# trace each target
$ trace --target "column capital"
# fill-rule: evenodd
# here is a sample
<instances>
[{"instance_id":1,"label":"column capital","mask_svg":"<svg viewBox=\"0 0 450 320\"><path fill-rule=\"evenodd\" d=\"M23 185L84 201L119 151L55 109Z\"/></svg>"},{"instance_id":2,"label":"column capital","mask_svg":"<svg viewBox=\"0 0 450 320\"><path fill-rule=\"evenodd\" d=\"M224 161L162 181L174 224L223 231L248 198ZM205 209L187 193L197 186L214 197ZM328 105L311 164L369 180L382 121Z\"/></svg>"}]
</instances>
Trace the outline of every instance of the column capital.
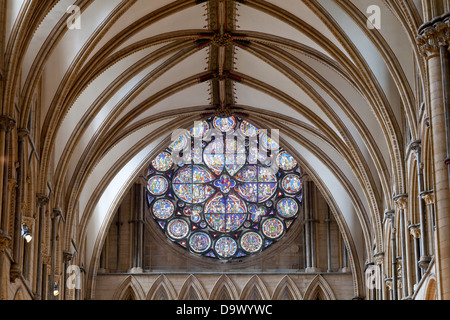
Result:
<instances>
[{"instance_id":1,"label":"column capital","mask_svg":"<svg viewBox=\"0 0 450 320\"><path fill-rule=\"evenodd\" d=\"M393 286L393 282L392 278L385 278L384 281L387 287L391 290L392 290Z\"/></svg>"},{"instance_id":2,"label":"column capital","mask_svg":"<svg viewBox=\"0 0 450 320\"><path fill-rule=\"evenodd\" d=\"M395 215L395 210L389 209L384 212L384 220L385 220L389 219L392 223L394 221Z\"/></svg>"},{"instance_id":3,"label":"column capital","mask_svg":"<svg viewBox=\"0 0 450 320\"><path fill-rule=\"evenodd\" d=\"M384 252L380 252L375 254L374 255L374 260L376 265L382 265L384 262L384 258L385 254Z\"/></svg>"},{"instance_id":4,"label":"column capital","mask_svg":"<svg viewBox=\"0 0 450 320\"><path fill-rule=\"evenodd\" d=\"M420 152L422 147L422 142L419 138L419 140L412 141L409 146L410 149L416 153Z\"/></svg>"},{"instance_id":5,"label":"column capital","mask_svg":"<svg viewBox=\"0 0 450 320\"><path fill-rule=\"evenodd\" d=\"M26 137L30 134L29 130L25 128L19 128L17 132L17 134L20 139L24 139Z\"/></svg>"},{"instance_id":6,"label":"column capital","mask_svg":"<svg viewBox=\"0 0 450 320\"><path fill-rule=\"evenodd\" d=\"M49 203L49 197L46 195L38 193L37 195L36 193L36 199L38 206L42 207Z\"/></svg>"},{"instance_id":7,"label":"column capital","mask_svg":"<svg viewBox=\"0 0 450 320\"><path fill-rule=\"evenodd\" d=\"M424 200L427 205L433 204L435 200L434 190L428 190L430 191L425 191L420 194L420 197Z\"/></svg>"},{"instance_id":8,"label":"column capital","mask_svg":"<svg viewBox=\"0 0 450 320\"><path fill-rule=\"evenodd\" d=\"M67 251L63 251L63 262L66 263L70 262L73 258L73 254L72 253Z\"/></svg>"},{"instance_id":9,"label":"column capital","mask_svg":"<svg viewBox=\"0 0 450 320\"><path fill-rule=\"evenodd\" d=\"M7 115L0 115L0 130L9 131L11 131L16 125L16 120L11 117Z\"/></svg>"},{"instance_id":10,"label":"column capital","mask_svg":"<svg viewBox=\"0 0 450 320\"><path fill-rule=\"evenodd\" d=\"M401 210L406 210L408 202L408 194L400 194L393 197L394 202L397 208Z\"/></svg>"},{"instance_id":11,"label":"column capital","mask_svg":"<svg viewBox=\"0 0 450 320\"><path fill-rule=\"evenodd\" d=\"M450 17L446 15L439 17L428 23L422 26L419 30L419 34L416 40L418 46L421 52L425 57L429 57L435 54L439 53L441 47L450 45Z\"/></svg>"},{"instance_id":12,"label":"column capital","mask_svg":"<svg viewBox=\"0 0 450 320\"><path fill-rule=\"evenodd\" d=\"M53 212L52 218L56 218L60 216L62 216L62 209L60 208L55 208L54 207Z\"/></svg>"},{"instance_id":13,"label":"column capital","mask_svg":"<svg viewBox=\"0 0 450 320\"><path fill-rule=\"evenodd\" d=\"M416 239L422 238L421 237L421 231L420 224L416 224L408 226L409 231L410 229L410 234Z\"/></svg>"},{"instance_id":14,"label":"column capital","mask_svg":"<svg viewBox=\"0 0 450 320\"><path fill-rule=\"evenodd\" d=\"M0 253L3 253L8 246L10 245L11 237L3 233L0 233Z\"/></svg>"}]
</instances>

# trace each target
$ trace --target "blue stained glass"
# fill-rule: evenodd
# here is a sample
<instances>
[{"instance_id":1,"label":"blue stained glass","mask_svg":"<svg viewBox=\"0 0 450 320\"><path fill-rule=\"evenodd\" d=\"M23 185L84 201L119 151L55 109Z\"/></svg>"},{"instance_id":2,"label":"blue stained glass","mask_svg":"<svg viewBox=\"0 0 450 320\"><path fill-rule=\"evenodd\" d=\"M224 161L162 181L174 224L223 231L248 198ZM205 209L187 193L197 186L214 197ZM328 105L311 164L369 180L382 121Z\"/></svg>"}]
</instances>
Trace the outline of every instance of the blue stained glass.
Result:
<instances>
[{"instance_id":1,"label":"blue stained glass","mask_svg":"<svg viewBox=\"0 0 450 320\"><path fill-rule=\"evenodd\" d=\"M215 250L220 257L225 258L229 258L233 256L236 253L237 249L237 244L235 240L229 237L224 237L217 240L217 241L215 245Z\"/></svg>"},{"instance_id":2,"label":"blue stained glass","mask_svg":"<svg viewBox=\"0 0 450 320\"><path fill-rule=\"evenodd\" d=\"M285 177L282 182L282 187L286 192L290 194L294 194L300 192L302 189L302 183L300 177L297 175L292 174Z\"/></svg>"},{"instance_id":3,"label":"blue stained glass","mask_svg":"<svg viewBox=\"0 0 450 320\"><path fill-rule=\"evenodd\" d=\"M287 171L294 169L297 165L297 162L291 155L286 152L283 152L279 154L277 158L277 163L280 169Z\"/></svg>"},{"instance_id":4,"label":"blue stained glass","mask_svg":"<svg viewBox=\"0 0 450 320\"><path fill-rule=\"evenodd\" d=\"M166 192L167 192L169 186L168 183L167 179L161 176L153 176L153 177L149 179L147 188L150 193L154 195L162 195Z\"/></svg>"},{"instance_id":5,"label":"blue stained glass","mask_svg":"<svg viewBox=\"0 0 450 320\"><path fill-rule=\"evenodd\" d=\"M236 126L236 120L234 117L226 118L220 118L216 117L214 120L214 127L218 130L222 132L229 132L235 128Z\"/></svg>"},{"instance_id":6,"label":"blue stained glass","mask_svg":"<svg viewBox=\"0 0 450 320\"><path fill-rule=\"evenodd\" d=\"M190 238L189 243L190 247L194 252L199 253L203 253L210 249L212 242L212 240L210 236L206 233L202 232L197 232L199 233L194 233Z\"/></svg>"},{"instance_id":7,"label":"blue stained glass","mask_svg":"<svg viewBox=\"0 0 450 320\"><path fill-rule=\"evenodd\" d=\"M243 121L240 128L243 134L248 137L255 137L259 135L260 131L259 129L250 123L246 121Z\"/></svg>"},{"instance_id":8,"label":"blue stained glass","mask_svg":"<svg viewBox=\"0 0 450 320\"><path fill-rule=\"evenodd\" d=\"M228 118L213 118L203 121L197 122L191 130L174 141L152 161L147 178L148 202L154 217L169 238L191 252L212 258L229 259L256 254L279 240L292 224L299 211L299 205L302 199L302 183L299 174L291 172L296 168L300 173L297 161L265 133L250 123L235 117ZM196 144L192 151L188 146L192 140ZM270 167L272 163L278 165L277 172ZM173 151L179 152L179 156L172 158ZM205 139L197 145L195 138Z\"/></svg>"},{"instance_id":9,"label":"blue stained glass","mask_svg":"<svg viewBox=\"0 0 450 320\"><path fill-rule=\"evenodd\" d=\"M287 198L278 202L277 207L279 214L283 217L288 219L294 217L298 212L299 208L295 200L288 198Z\"/></svg>"}]
</instances>

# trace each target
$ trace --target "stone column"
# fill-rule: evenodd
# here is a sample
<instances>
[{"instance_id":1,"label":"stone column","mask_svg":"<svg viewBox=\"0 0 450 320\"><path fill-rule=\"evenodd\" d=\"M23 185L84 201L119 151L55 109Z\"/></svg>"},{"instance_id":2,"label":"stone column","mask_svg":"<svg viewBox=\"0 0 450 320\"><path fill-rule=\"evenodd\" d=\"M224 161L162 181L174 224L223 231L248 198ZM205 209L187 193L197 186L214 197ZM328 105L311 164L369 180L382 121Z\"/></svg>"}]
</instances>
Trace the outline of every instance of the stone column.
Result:
<instances>
[{"instance_id":1,"label":"stone column","mask_svg":"<svg viewBox=\"0 0 450 320\"><path fill-rule=\"evenodd\" d=\"M62 216L62 212L61 209L54 209L53 212L52 218L51 239L51 267L50 282L51 290L53 293L53 287L55 283L56 260L57 252L57 244L58 222L58 218ZM49 300L54 300L57 298L52 294L51 295L51 299Z\"/></svg>"},{"instance_id":2,"label":"stone column","mask_svg":"<svg viewBox=\"0 0 450 320\"><path fill-rule=\"evenodd\" d=\"M391 276L392 282L392 300L398 300L398 292L397 261L397 246L396 242L397 242L396 236L397 232L395 225L395 210L389 210L385 212L385 219L389 220L391 227L391 233L390 237L391 241L391 268L392 278Z\"/></svg>"},{"instance_id":3,"label":"stone column","mask_svg":"<svg viewBox=\"0 0 450 320\"><path fill-rule=\"evenodd\" d=\"M5 235L0 234L0 279L3 279L4 269L4 258L5 252L10 242L10 238ZM6 296L4 296L3 285L3 281L0 281L0 300L6 300Z\"/></svg>"},{"instance_id":4,"label":"stone column","mask_svg":"<svg viewBox=\"0 0 450 320\"><path fill-rule=\"evenodd\" d=\"M428 208L428 211L429 219L431 222L431 228L432 232L436 232L436 222L434 206L434 192L431 190L422 193L421 196L425 203ZM434 242L435 239L430 240Z\"/></svg>"},{"instance_id":5,"label":"stone column","mask_svg":"<svg viewBox=\"0 0 450 320\"><path fill-rule=\"evenodd\" d=\"M71 262L73 258L73 254L69 252L65 251L63 253L64 270L63 271L63 288L59 289L63 291L63 300L67 300L67 271L69 266L70 260Z\"/></svg>"},{"instance_id":6,"label":"stone column","mask_svg":"<svg viewBox=\"0 0 450 320\"><path fill-rule=\"evenodd\" d=\"M408 275L407 262L406 243L405 238L406 240L405 212L407 208L407 203L408 195L400 195L395 198L395 203L398 211L399 217L399 226L400 236L399 243L401 246L401 253L402 257L401 262L401 266L402 274L401 278L402 284L402 292L403 298L408 297Z\"/></svg>"},{"instance_id":7,"label":"stone column","mask_svg":"<svg viewBox=\"0 0 450 320\"><path fill-rule=\"evenodd\" d=\"M15 124L15 121L11 118L7 116L0 116L0 173L1 177L0 182L0 251L0 280L3 279L5 270L4 267L4 257L6 249L10 244L11 238L8 234L7 230L8 212L7 199L8 201L8 189L9 157L10 135L11 131ZM3 291L3 283L0 281L0 300L4 300L6 297Z\"/></svg>"},{"instance_id":8,"label":"stone column","mask_svg":"<svg viewBox=\"0 0 450 320\"><path fill-rule=\"evenodd\" d=\"M309 180L304 179L304 184L303 194L304 198L304 228L305 236L306 258L306 266L305 271L308 272L311 268L311 248L310 225L310 212L309 208L311 204L310 201L310 187Z\"/></svg>"},{"instance_id":9,"label":"stone column","mask_svg":"<svg viewBox=\"0 0 450 320\"><path fill-rule=\"evenodd\" d=\"M424 25L419 29L418 44L425 56L428 69L430 122L431 128L435 175L435 184L434 188L435 196L435 201L436 223L437 229L436 234L437 238L436 259L438 290L439 299L446 300L450 300L450 199L447 145L448 128L445 127L448 122L448 106L444 106L444 85L443 80L447 76L442 73L448 67L441 65L446 59L441 59L441 55L445 55L450 41L450 18L444 16Z\"/></svg>"},{"instance_id":10,"label":"stone column","mask_svg":"<svg viewBox=\"0 0 450 320\"><path fill-rule=\"evenodd\" d=\"M341 272L346 273L351 271L348 265L348 254L347 247L345 243L345 239L343 237L342 240L342 256L343 266L341 270Z\"/></svg>"},{"instance_id":11,"label":"stone column","mask_svg":"<svg viewBox=\"0 0 450 320\"><path fill-rule=\"evenodd\" d=\"M9 170L10 154L11 132L16 124L15 120L4 115L1 119L5 128L5 138L3 158L2 159L4 160L0 169L3 173L3 179L0 183L2 184L2 193L0 194L1 200L1 205L0 209L2 213L1 215L0 224L1 233L8 237L7 233L8 209L8 196Z\"/></svg>"},{"instance_id":12,"label":"stone column","mask_svg":"<svg viewBox=\"0 0 450 320\"><path fill-rule=\"evenodd\" d=\"M427 221L426 216L425 203L423 199L419 196L419 213L421 233L420 244L420 252L421 254L419 262L419 266L425 271L428 267L431 260L428 250L428 242ZM411 149L415 152L416 156L416 160L418 176L418 183L419 195L423 193L424 191L424 177L423 173L422 152L422 148L421 141L416 141L411 144Z\"/></svg>"},{"instance_id":13,"label":"stone column","mask_svg":"<svg viewBox=\"0 0 450 320\"><path fill-rule=\"evenodd\" d=\"M8 184L9 162L9 156L10 140L11 132L15 124L15 120L10 117L2 115L4 116L0 116L0 183L0 234L7 235L7 194Z\"/></svg>"},{"instance_id":14,"label":"stone column","mask_svg":"<svg viewBox=\"0 0 450 320\"><path fill-rule=\"evenodd\" d=\"M25 137L29 136L28 130L24 129L20 129L18 133L18 166L16 170L17 174L16 179L16 200L15 207L14 226L13 249L13 263L11 267L10 276L11 282L15 282L16 279L22 274L21 265L21 246L22 242L21 239L22 217L21 207L22 205L23 181L24 161L24 145Z\"/></svg>"},{"instance_id":15,"label":"stone column","mask_svg":"<svg viewBox=\"0 0 450 320\"><path fill-rule=\"evenodd\" d=\"M328 265L327 272L332 272L331 257L331 232L330 227L331 229L331 222L330 209L327 205L327 216L325 221L327 226L327 259Z\"/></svg>"},{"instance_id":16,"label":"stone column","mask_svg":"<svg viewBox=\"0 0 450 320\"><path fill-rule=\"evenodd\" d=\"M36 242L37 240L37 254L36 277L36 299L40 300L43 296L42 287L42 273L43 269L42 260L43 262L42 253L42 246L44 226L44 214L45 206L49 203L49 198L45 195L41 194L37 194L38 216L38 224L37 228L38 232Z\"/></svg>"},{"instance_id":17,"label":"stone column","mask_svg":"<svg viewBox=\"0 0 450 320\"><path fill-rule=\"evenodd\" d=\"M420 252L420 244L421 230L420 225L416 224L408 227L410 231L410 234L413 236L414 240L415 260L415 272L416 276L414 288L414 292L416 289L416 287L420 281L422 276L422 271L420 267L419 268Z\"/></svg>"},{"instance_id":18,"label":"stone column","mask_svg":"<svg viewBox=\"0 0 450 320\"><path fill-rule=\"evenodd\" d=\"M377 284L376 282L377 296L377 300L384 300L383 293L383 272L384 256L384 252L380 252L375 254L374 255L375 265L377 269L376 268L377 275L376 273L376 278Z\"/></svg>"}]
</instances>

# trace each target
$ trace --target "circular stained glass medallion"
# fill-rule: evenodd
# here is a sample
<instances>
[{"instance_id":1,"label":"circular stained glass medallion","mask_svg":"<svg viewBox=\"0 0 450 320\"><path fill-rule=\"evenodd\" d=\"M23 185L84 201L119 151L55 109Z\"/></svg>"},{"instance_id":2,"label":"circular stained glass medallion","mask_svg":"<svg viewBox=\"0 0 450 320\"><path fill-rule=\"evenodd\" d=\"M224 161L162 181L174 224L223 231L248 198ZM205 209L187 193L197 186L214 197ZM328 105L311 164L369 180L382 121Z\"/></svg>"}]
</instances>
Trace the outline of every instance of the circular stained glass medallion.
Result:
<instances>
[{"instance_id":1,"label":"circular stained glass medallion","mask_svg":"<svg viewBox=\"0 0 450 320\"><path fill-rule=\"evenodd\" d=\"M280 219L274 218L270 218L272 219L267 219L263 224L262 229L265 236L271 239L276 239L281 237L284 231L284 227L283 224Z\"/></svg>"},{"instance_id":2,"label":"circular stained glass medallion","mask_svg":"<svg viewBox=\"0 0 450 320\"><path fill-rule=\"evenodd\" d=\"M241 131L245 136L250 137L255 137L259 135L260 131L258 128L246 121L242 121L240 128Z\"/></svg>"},{"instance_id":3,"label":"circular stained glass medallion","mask_svg":"<svg viewBox=\"0 0 450 320\"><path fill-rule=\"evenodd\" d=\"M288 198L285 198L278 202L277 207L278 213L284 218L288 219L292 218L297 215L298 211L299 211L299 207L296 201L292 199Z\"/></svg>"},{"instance_id":4,"label":"circular stained glass medallion","mask_svg":"<svg viewBox=\"0 0 450 320\"><path fill-rule=\"evenodd\" d=\"M176 151L181 151L185 149L187 145L187 139L185 135L182 135L176 139L169 147L171 150Z\"/></svg>"},{"instance_id":5,"label":"circular stained glass medallion","mask_svg":"<svg viewBox=\"0 0 450 320\"><path fill-rule=\"evenodd\" d=\"M158 171L163 172L165 172L172 168L173 163L173 159L171 155L166 152L163 152L155 158L152 163L153 167Z\"/></svg>"},{"instance_id":6,"label":"circular stained glass medallion","mask_svg":"<svg viewBox=\"0 0 450 320\"><path fill-rule=\"evenodd\" d=\"M157 196L162 195L167 192L169 185L167 179L162 176L154 176L149 179L147 187L148 191L153 195Z\"/></svg>"},{"instance_id":7,"label":"circular stained glass medallion","mask_svg":"<svg viewBox=\"0 0 450 320\"><path fill-rule=\"evenodd\" d=\"M222 118L216 117L214 120L214 127L218 130L225 133L229 132L235 128L237 123L235 118L234 117L226 118Z\"/></svg>"},{"instance_id":8,"label":"circular stained glass medallion","mask_svg":"<svg viewBox=\"0 0 450 320\"><path fill-rule=\"evenodd\" d=\"M168 225L167 226L167 232L170 238L177 240L183 239L188 235L190 228L189 230L189 225L185 220L179 219L175 219L171 221L170 221Z\"/></svg>"},{"instance_id":9,"label":"circular stained glass medallion","mask_svg":"<svg viewBox=\"0 0 450 320\"><path fill-rule=\"evenodd\" d=\"M189 245L192 251L196 253L201 254L205 252L210 249L212 242L211 237L206 233L202 232L198 232L193 234L192 234L189 240Z\"/></svg>"},{"instance_id":10,"label":"circular stained glass medallion","mask_svg":"<svg viewBox=\"0 0 450 320\"><path fill-rule=\"evenodd\" d=\"M262 134L261 141L262 144L265 149L274 151L280 148L278 143L273 139L271 138L266 134Z\"/></svg>"},{"instance_id":11,"label":"circular stained glass medallion","mask_svg":"<svg viewBox=\"0 0 450 320\"><path fill-rule=\"evenodd\" d=\"M166 220L170 218L173 215L175 208L174 204L170 201L165 199L160 199L155 202L153 206L153 213L156 218L162 220Z\"/></svg>"},{"instance_id":12,"label":"circular stained glass medallion","mask_svg":"<svg viewBox=\"0 0 450 320\"><path fill-rule=\"evenodd\" d=\"M285 177L282 182L282 187L286 192L290 194L294 194L299 193L302 189L302 182L299 176L294 174L290 174Z\"/></svg>"},{"instance_id":13,"label":"circular stained glass medallion","mask_svg":"<svg viewBox=\"0 0 450 320\"><path fill-rule=\"evenodd\" d=\"M218 255L223 258L229 258L233 256L237 251L237 243L233 238L229 237L223 237L219 239L218 239L215 245L215 250Z\"/></svg>"},{"instance_id":14,"label":"circular stained glass medallion","mask_svg":"<svg viewBox=\"0 0 450 320\"><path fill-rule=\"evenodd\" d=\"M293 169L297 166L297 162L290 154L286 152L283 152L279 154L277 158L277 163L280 169L287 171L289 171Z\"/></svg>"},{"instance_id":15,"label":"circular stained glass medallion","mask_svg":"<svg viewBox=\"0 0 450 320\"><path fill-rule=\"evenodd\" d=\"M190 131L190 135L195 138L201 138L205 136L208 132L210 128L210 127L207 121L197 122L196 125Z\"/></svg>"},{"instance_id":16,"label":"circular stained glass medallion","mask_svg":"<svg viewBox=\"0 0 450 320\"><path fill-rule=\"evenodd\" d=\"M255 232L247 232L242 236L240 240L240 244L243 250L251 254L253 254L261 250L261 249L263 245L263 241L262 236Z\"/></svg>"}]
</instances>

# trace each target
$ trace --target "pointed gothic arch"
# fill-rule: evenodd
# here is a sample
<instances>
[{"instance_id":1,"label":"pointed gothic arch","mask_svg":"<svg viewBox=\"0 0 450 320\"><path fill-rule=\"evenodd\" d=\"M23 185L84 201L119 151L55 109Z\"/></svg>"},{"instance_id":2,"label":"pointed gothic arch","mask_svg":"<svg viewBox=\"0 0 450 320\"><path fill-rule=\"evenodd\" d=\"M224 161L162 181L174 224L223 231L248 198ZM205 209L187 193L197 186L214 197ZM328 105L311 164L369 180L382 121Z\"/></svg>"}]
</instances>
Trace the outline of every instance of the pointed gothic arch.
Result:
<instances>
[{"instance_id":1,"label":"pointed gothic arch","mask_svg":"<svg viewBox=\"0 0 450 320\"><path fill-rule=\"evenodd\" d=\"M290 276L286 275L281 280L278 284L273 294L272 300L303 300L303 296L301 292L295 283Z\"/></svg>"},{"instance_id":2,"label":"pointed gothic arch","mask_svg":"<svg viewBox=\"0 0 450 320\"><path fill-rule=\"evenodd\" d=\"M247 283L242 291L241 295L240 300L270 300L270 295L268 290L266 286L259 276L255 275L247 282Z\"/></svg>"},{"instance_id":3,"label":"pointed gothic arch","mask_svg":"<svg viewBox=\"0 0 450 320\"><path fill-rule=\"evenodd\" d=\"M232 280L226 275L222 275L215 284L213 289L211 292L210 296L210 300L238 300L239 298L238 290Z\"/></svg>"},{"instance_id":4,"label":"pointed gothic arch","mask_svg":"<svg viewBox=\"0 0 450 320\"><path fill-rule=\"evenodd\" d=\"M203 286L196 276L192 275L190 275L183 285L182 289L180 291L179 295L178 300L208 300L208 296Z\"/></svg>"},{"instance_id":5,"label":"pointed gothic arch","mask_svg":"<svg viewBox=\"0 0 450 320\"><path fill-rule=\"evenodd\" d=\"M177 297L177 293L169 279L164 275L160 275L162 276L159 276L150 289L146 300L175 300Z\"/></svg>"},{"instance_id":6,"label":"pointed gothic arch","mask_svg":"<svg viewBox=\"0 0 450 320\"><path fill-rule=\"evenodd\" d=\"M304 296L304 300L336 300L335 293L334 295L333 291L328 283L324 278L323 276L319 275L317 275L311 282L308 287L306 291Z\"/></svg>"},{"instance_id":7,"label":"pointed gothic arch","mask_svg":"<svg viewBox=\"0 0 450 320\"><path fill-rule=\"evenodd\" d=\"M120 300L144 300L145 298L145 294L143 289L139 282L134 276L128 276L122 283L116 291L113 296L113 300L119 301Z\"/></svg>"}]
</instances>

